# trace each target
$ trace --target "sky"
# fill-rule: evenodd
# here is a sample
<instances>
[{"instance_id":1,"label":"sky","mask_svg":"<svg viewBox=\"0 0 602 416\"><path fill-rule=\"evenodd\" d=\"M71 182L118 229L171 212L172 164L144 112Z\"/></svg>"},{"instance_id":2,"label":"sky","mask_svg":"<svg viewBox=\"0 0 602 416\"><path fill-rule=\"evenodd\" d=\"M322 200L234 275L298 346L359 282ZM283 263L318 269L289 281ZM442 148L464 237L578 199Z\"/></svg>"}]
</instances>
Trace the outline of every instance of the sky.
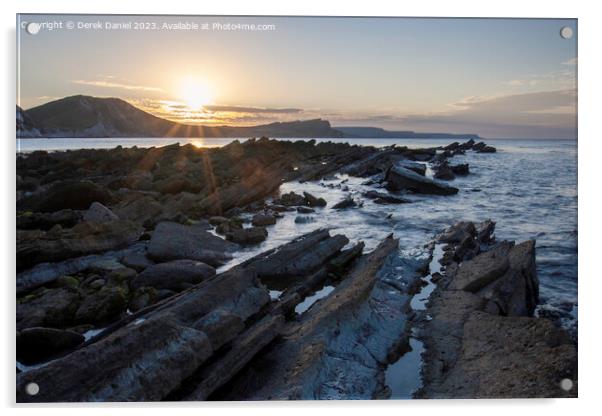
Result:
<instances>
[{"instance_id":1,"label":"sky","mask_svg":"<svg viewBox=\"0 0 602 416\"><path fill-rule=\"evenodd\" d=\"M577 22L573 19L463 19L271 17L19 15L18 20L18 104L26 109L63 97L77 94L121 98L152 114L182 123L214 125L254 125L272 122L321 118L329 120L333 126L373 126L387 129L428 132L473 133L489 138L577 138L576 119ZM572 28L573 38L563 39L559 32L565 26ZM28 23L30 29L38 29L36 34L26 33Z\"/></svg>"}]
</instances>

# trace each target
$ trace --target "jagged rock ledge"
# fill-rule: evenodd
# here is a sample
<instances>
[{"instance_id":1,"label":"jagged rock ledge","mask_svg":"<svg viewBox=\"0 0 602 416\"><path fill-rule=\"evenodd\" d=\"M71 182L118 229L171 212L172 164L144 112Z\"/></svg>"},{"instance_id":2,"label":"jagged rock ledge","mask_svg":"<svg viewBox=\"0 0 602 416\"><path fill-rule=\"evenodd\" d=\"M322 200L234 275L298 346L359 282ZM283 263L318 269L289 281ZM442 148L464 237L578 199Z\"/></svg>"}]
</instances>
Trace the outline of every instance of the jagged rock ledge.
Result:
<instances>
[{"instance_id":1,"label":"jagged rock ledge","mask_svg":"<svg viewBox=\"0 0 602 416\"><path fill-rule=\"evenodd\" d=\"M490 220L476 225L470 222L460 222L440 235L437 242L445 245L446 253L442 261L447 267L429 301L428 308L416 322L427 351L423 354L423 386L415 396L419 398L504 398L577 397L577 357L576 348L567 332L545 319L532 316L538 301L538 282L535 265L535 241L530 240L519 244L507 241L495 242L493 236L495 224ZM572 388L567 391L560 386L563 379L571 380Z\"/></svg>"}]
</instances>

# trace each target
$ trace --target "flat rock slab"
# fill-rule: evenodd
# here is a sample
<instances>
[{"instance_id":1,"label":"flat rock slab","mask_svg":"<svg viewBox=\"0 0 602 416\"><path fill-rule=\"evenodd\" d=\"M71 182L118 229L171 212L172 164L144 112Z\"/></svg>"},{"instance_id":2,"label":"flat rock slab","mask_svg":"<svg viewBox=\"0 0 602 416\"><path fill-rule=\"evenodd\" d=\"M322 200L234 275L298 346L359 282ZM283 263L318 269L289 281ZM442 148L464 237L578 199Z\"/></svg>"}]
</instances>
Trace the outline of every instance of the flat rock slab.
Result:
<instances>
[{"instance_id":1,"label":"flat rock slab","mask_svg":"<svg viewBox=\"0 0 602 416\"><path fill-rule=\"evenodd\" d=\"M171 222L163 222L158 225L153 233L148 250L148 256L152 259L158 261L166 261L182 259L188 259L200 261L215 267L223 265L232 258L231 253L240 247L236 244L226 241L208 232L201 227L189 226Z\"/></svg>"},{"instance_id":2,"label":"flat rock slab","mask_svg":"<svg viewBox=\"0 0 602 416\"><path fill-rule=\"evenodd\" d=\"M446 391L445 396L456 398L527 398L577 397L576 372L577 353L567 334L553 325L551 321L540 318L495 316L482 312L473 312L464 325L463 344L462 352L457 364L450 372L441 388ZM561 381L567 377L575 385L571 391L566 391L561 388Z\"/></svg>"}]
</instances>

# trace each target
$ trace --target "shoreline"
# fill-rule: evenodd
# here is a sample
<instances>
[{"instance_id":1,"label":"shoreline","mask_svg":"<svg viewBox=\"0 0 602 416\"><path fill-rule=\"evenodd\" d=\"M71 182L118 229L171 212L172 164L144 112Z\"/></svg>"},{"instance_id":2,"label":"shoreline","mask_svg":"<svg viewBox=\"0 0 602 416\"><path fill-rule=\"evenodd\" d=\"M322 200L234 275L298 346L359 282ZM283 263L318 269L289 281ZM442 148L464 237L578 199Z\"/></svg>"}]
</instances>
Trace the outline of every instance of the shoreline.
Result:
<instances>
[{"instance_id":1,"label":"shoreline","mask_svg":"<svg viewBox=\"0 0 602 416\"><path fill-rule=\"evenodd\" d=\"M228 263L241 247L258 246L269 237L273 226L294 215L294 223L318 217L326 210L347 215L367 203L401 207L431 198L453 198L459 191L453 178L471 175L469 164L453 163L454 156L470 152L486 154L496 152L490 145L458 142L438 149L382 148L312 141L278 141L261 138L212 149L171 145L159 148L118 148L104 151L77 150L66 153L33 153L18 161L18 270L19 308L26 324L18 320L21 343L42 336L27 329L58 326L60 336L76 342L77 326L94 319L95 324L115 324L112 335L102 333L47 366L18 375L19 387L32 377L51 377L60 370L66 374L48 394L68 401L84 399L89 393L72 388L81 375L68 369L76 355L100 364L104 358L93 361L91 351L116 348L115 339L123 339L137 347L131 354L163 354L162 347L145 346L145 338L161 328L174 336L173 342L192 342L205 354L186 358L185 372L168 376L159 391L145 392L132 387L124 393L106 387L115 374L94 366L94 385L100 400L178 398L309 398L308 390L317 398L366 398L387 396L384 370L407 340L414 321L410 303L429 263L404 264L406 276L395 272L397 242L384 238L373 252L343 234L307 233L296 246L286 245L258 253L228 270L216 272L216 268ZM341 172L359 179L369 191L339 200L323 200L310 193L277 193L283 183L309 183ZM302 359L304 371L285 386L255 385L250 381L255 371L288 375L295 358ZM239 360L246 365L220 381L219 392L198 385L195 391L182 391L178 386L185 380L221 376L226 364ZM195 303L205 291L225 298L215 304L210 322L186 309L187 300ZM351 378L349 384L326 388L340 373L329 373L325 359L351 353L339 370ZM334 287L297 317L294 307L327 287ZM211 286L250 273L238 292ZM382 311L372 309L364 298L378 299L393 315L382 325ZM65 310L51 312L64 320L47 321L49 303L55 304L59 295ZM370 327L372 338L360 334L348 314ZM312 345L313 338L329 340L310 355L300 347ZM282 358L276 366L265 361L266 348ZM227 299L247 292L251 303L237 304ZM181 316L176 324L164 320L163 309ZM346 350L348 343L363 345L370 354ZM99 259L93 256L121 249L123 253ZM386 335L395 328L398 338L393 344ZM348 186L345 179L333 181L340 190ZM283 292L277 299L270 299L269 289ZM132 315L122 317L135 304L140 309ZM144 374L134 373L127 375L143 382ZM38 400L19 393L19 401ZM71 347L57 351L58 356L70 351ZM366 282L359 276L373 276ZM501 390L492 396L504 397ZM433 235L444 230L432 229Z\"/></svg>"}]
</instances>

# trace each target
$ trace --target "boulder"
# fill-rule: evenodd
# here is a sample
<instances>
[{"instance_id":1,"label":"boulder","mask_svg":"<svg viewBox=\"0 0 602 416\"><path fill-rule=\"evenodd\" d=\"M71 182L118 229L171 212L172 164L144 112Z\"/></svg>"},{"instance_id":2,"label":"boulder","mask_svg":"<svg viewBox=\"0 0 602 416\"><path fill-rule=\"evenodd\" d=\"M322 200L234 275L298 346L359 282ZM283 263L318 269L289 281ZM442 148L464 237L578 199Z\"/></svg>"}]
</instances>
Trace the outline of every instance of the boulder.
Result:
<instances>
[{"instance_id":1,"label":"boulder","mask_svg":"<svg viewBox=\"0 0 602 416\"><path fill-rule=\"evenodd\" d=\"M451 170L455 175L462 176L468 175L470 173L468 164L458 164L456 165L449 165L449 166Z\"/></svg>"},{"instance_id":2,"label":"boulder","mask_svg":"<svg viewBox=\"0 0 602 416\"><path fill-rule=\"evenodd\" d=\"M284 194L278 199L274 200L274 203L278 205L289 206L295 206L306 205L306 199L301 195L295 193L291 191L290 193Z\"/></svg>"},{"instance_id":3,"label":"boulder","mask_svg":"<svg viewBox=\"0 0 602 416\"><path fill-rule=\"evenodd\" d=\"M131 312L135 312L147 307L155 303L160 300L159 291L152 287L145 286L135 290L131 296L129 303L128 308Z\"/></svg>"},{"instance_id":4,"label":"boulder","mask_svg":"<svg viewBox=\"0 0 602 416\"><path fill-rule=\"evenodd\" d=\"M478 152L476 153L496 153L497 149L491 146L485 146L476 151Z\"/></svg>"},{"instance_id":5,"label":"boulder","mask_svg":"<svg viewBox=\"0 0 602 416\"><path fill-rule=\"evenodd\" d=\"M391 191L408 191L421 194L452 195L457 193L458 189L450 186L439 181L430 179L422 176L412 171L399 166L393 166L387 173L385 179L387 183L386 188Z\"/></svg>"},{"instance_id":6,"label":"boulder","mask_svg":"<svg viewBox=\"0 0 602 416\"><path fill-rule=\"evenodd\" d=\"M486 145L484 142L477 142L472 148L472 150L476 151L478 153L494 153L497 151L494 147Z\"/></svg>"},{"instance_id":7,"label":"boulder","mask_svg":"<svg viewBox=\"0 0 602 416\"><path fill-rule=\"evenodd\" d=\"M488 243L492 242L495 238L493 235L495 228L496 223L489 219L485 221L476 225L475 231L477 236L478 241L482 243Z\"/></svg>"},{"instance_id":8,"label":"boulder","mask_svg":"<svg viewBox=\"0 0 602 416\"><path fill-rule=\"evenodd\" d=\"M189 226L179 224L171 222L163 222L158 225L153 233L149 246L147 255L154 260L160 262L182 259L187 259L196 260L210 265L216 267L224 264L232 258L231 253L239 247L235 244L224 240L208 232L201 227Z\"/></svg>"},{"instance_id":9,"label":"boulder","mask_svg":"<svg viewBox=\"0 0 602 416\"><path fill-rule=\"evenodd\" d=\"M163 211L163 207L157 200L150 196L143 196L137 195L137 196L126 199L114 207L114 211L117 216L122 219L127 219L147 227L153 226Z\"/></svg>"},{"instance_id":10,"label":"boulder","mask_svg":"<svg viewBox=\"0 0 602 416\"><path fill-rule=\"evenodd\" d=\"M93 202L99 202L103 204L111 203L112 199L110 192L95 183L88 181L81 181L79 182L65 182L56 184L45 190L30 196L21 200L18 209L21 209L44 212L52 212L65 209L84 210L88 209Z\"/></svg>"},{"instance_id":11,"label":"boulder","mask_svg":"<svg viewBox=\"0 0 602 416\"><path fill-rule=\"evenodd\" d=\"M75 288L64 287L52 289L41 288L29 295L21 298L17 300L16 317L16 324L17 330L33 327L46 327L63 328L71 325L74 321L74 315L79 306L81 296Z\"/></svg>"},{"instance_id":12,"label":"boulder","mask_svg":"<svg viewBox=\"0 0 602 416\"><path fill-rule=\"evenodd\" d=\"M339 210L348 208L353 207L357 205L355 201L352 197L348 196L334 205L333 204L332 209Z\"/></svg>"},{"instance_id":13,"label":"boulder","mask_svg":"<svg viewBox=\"0 0 602 416\"><path fill-rule=\"evenodd\" d=\"M231 231L226 234L226 239L235 243L243 245L257 244L263 241L267 238L268 233L265 227L255 226L253 227L236 229Z\"/></svg>"},{"instance_id":14,"label":"boulder","mask_svg":"<svg viewBox=\"0 0 602 416\"><path fill-rule=\"evenodd\" d=\"M91 324L97 326L102 326L114 321L126 312L128 301L128 291L126 287L118 286L104 286L99 290L84 297L80 305L75 314L75 320L81 324Z\"/></svg>"},{"instance_id":15,"label":"boulder","mask_svg":"<svg viewBox=\"0 0 602 416\"><path fill-rule=\"evenodd\" d=\"M51 328L39 327L35 327L25 329L17 333L16 348L17 356L17 360L24 364L34 364L48 359L57 354L71 350L84 342L84 337L80 334L74 331Z\"/></svg>"},{"instance_id":16,"label":"boulder","mask_svg":"<svg viewBox=\"0 0 602 416\"><path fill-rule=\"evenodd\" d=\"M121 259L121 263L126 266L139 272L155 264L152 260L149 259L144 252L136 252L128 254Z\"/></svg>"},{"instance_id":17,"label":"boulder","mask_svg":"<svg viewBox=\"0 0 602 416\"><path fill-rule=\"evenodd\" d=\"M303 196L308 207L323 207L327 205L327 204L326 200L322 198L318 198L307 192L303 192Z\"/></svg>"},{"instance_id":18,"label":"boulder","mask_svg":"<svg viewBox=\"0 0 602 416\"><path fill-rule=\"evenodd\" d=\"M453 171L449 165L445 162L438 165L434 168L435 172L434 177L435 179L446 180L451 180L455 179L455 175Z\"/></svg>"},{"instance_id":19,"label":"boulder","mask_svg":"<svg viewBox=\"0 0 602 416\"><path fill-rule=\"evenodd\" d=\"M83 217L83 221L102 223L102 222L115 221L120 218L108 208L98 202L93 202L89 209L86 212Z\"/></svg>"},{"instance_id":20,"label":"boulder","mask_svg":"<svg viewBox=\"0 0 602 416\"><path fill-rule=\"evenodd\" d=\"M259 227L263 227L276 224L276 217L272 215L258 214L257 214L253 216L252 220L252 224L255 226Z\"/></svg>"},{"instance_id":21,"label":"boulder","mask_svg":"<svg viewBox=\"0 0 602 416\"><path fill-rule=\"evenodd\" d=\"M148 267L137 276L130 282L130 287L134 290L147 286L157 289L166 289L176 291L181 291L201 282L215 275L215 269L207 264L193 260L186 260L182 259L153 265Z\"/></svg>"},{"instance_id":22,"label":"boulder","mask_svg":"<svg viewBox=\"0 0 602 416\"><path fill-rule=\"evenodd\" d=\"M237 221L234 221L228 220L224 222L222 222L216 226L215 231L217 233L223 235L225 235L235 230L242 229L242 223Z\"/></svg>"}]
</instances>

